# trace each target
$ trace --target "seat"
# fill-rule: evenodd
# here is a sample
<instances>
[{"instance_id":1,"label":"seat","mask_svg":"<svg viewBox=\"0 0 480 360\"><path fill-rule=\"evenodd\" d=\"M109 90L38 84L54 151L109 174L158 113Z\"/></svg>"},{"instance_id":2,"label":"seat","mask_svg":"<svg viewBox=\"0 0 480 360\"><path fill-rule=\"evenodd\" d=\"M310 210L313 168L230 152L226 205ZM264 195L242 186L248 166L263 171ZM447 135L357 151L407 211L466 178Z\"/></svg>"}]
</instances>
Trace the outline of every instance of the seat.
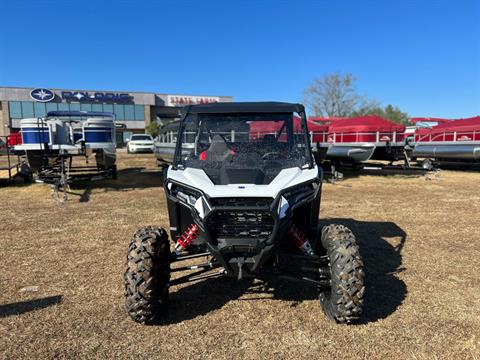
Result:
<instances>
[{"instance_id":1,"label":"seat","mask_svg":"<svg viewBox=\"0 0 480 360\"><path fill-rule=\"evenodd\" d=\"M206 151L206 159L209 161L225 161L231 153L231 152L226 143L224 139L219 135L214 135L211 142L210 147Z\"/></svg>"}]
</instances>

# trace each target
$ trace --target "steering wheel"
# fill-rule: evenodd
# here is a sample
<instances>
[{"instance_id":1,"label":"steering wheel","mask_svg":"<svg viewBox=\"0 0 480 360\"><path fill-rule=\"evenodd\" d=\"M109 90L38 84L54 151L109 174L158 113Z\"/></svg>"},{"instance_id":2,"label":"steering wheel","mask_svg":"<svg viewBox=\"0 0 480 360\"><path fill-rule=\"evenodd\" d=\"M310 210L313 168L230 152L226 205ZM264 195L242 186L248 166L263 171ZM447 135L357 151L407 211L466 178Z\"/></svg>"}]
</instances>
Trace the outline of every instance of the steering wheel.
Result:
<instances>
[{"instance_id":1,"label":"steering wheel","mask_svg":"<svg viewBox=\"0 0 480 360\"><path fill-rule=\"evenodd\" d=\"M264 154L261 159L264 160L274 160L285 159L288 157L284 154L283 154L280 152L272 151L274 152L269 152Z\"/></svg>"}]
</instances>

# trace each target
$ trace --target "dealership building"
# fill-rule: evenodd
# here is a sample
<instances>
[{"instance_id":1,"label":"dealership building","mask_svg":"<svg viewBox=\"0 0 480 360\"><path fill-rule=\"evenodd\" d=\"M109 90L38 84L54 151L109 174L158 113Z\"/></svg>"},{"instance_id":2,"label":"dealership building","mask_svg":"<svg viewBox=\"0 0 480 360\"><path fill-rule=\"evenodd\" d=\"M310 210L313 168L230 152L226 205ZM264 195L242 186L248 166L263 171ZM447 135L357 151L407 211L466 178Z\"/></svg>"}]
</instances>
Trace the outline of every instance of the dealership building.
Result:
<instances>
[{"instance_id":1,"label":"dealership building","mask_svg":"<svg viewBox=\"0 0 480 360\"><path fill-rule=\"evenodd\" d=\"M182 107L186 105L219 102L232 102L232 96L218 96L186 95L122 91L100 90L61 89L51 88L30 88L0 87L0 136L8 135L19 131L21 119L44 117L47 112L56 110L65 111L83 111L110 112L116 115L117 122L124 125L123 129L117 131L117 142L120 146L134 133L143 133L150 122L155 121L162 123L179 117Z\"/></svg>"}]
</instances>

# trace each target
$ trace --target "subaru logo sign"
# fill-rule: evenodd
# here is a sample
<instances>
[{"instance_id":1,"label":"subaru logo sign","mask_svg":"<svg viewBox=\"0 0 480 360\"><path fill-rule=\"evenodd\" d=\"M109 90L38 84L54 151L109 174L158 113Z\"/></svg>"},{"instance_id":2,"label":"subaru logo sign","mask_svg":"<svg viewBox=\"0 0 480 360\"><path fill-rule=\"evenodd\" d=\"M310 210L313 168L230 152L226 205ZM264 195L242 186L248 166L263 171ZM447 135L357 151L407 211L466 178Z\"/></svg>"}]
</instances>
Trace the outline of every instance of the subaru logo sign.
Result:
<instances>
[{"instance_id":1,"label":"subaru logo sign","mask_svg":"<svg viewBox=\"0 0 480 360\"><path fill-rule=\"evenodd\" d=\"M48 102L53 100L55 96L55 95L51 90L42 88L35 88L37 89L33 89L30 93L31 98L39 102Z\"/></svg>"}]
</instances>

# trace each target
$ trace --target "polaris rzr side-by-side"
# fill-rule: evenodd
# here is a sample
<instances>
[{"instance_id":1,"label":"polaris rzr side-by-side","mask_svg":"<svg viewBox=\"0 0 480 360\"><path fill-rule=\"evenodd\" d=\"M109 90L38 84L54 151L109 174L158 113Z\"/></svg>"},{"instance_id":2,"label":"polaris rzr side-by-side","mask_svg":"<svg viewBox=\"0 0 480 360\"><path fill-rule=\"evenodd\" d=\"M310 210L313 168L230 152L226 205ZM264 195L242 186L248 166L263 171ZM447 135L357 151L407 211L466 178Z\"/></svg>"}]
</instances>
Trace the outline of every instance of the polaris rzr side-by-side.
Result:
<instances>
[{"instance_id":1,"label":"polaris rzr side-by-side","mask_svg":"<svg viewBox=\"0 0 480 360\"><path fill-rule=\"evenodd\" d=\"M304 106L299 104L265 102L261 103L221 103L186 106L181 119L173 162L164 173L164 187L167 199L172 247L166 230L155 227L145 227L136 232L129 246L124 280L127 312L136 322L153 323L166 314L169 289L173 285L222 276L240 279L247 277L266 279L273 277L300 282L317 290L320 304L328 317L340 323L347 323L358 318L362 312L364 289L363 263L353 233L343 225L318 226L322 179L322 171L315 163L312 156ZM196 265L178 265L187 260L206 258ZM171 276L184 271L185 275Z\"/></svg>"}]
</instances>

